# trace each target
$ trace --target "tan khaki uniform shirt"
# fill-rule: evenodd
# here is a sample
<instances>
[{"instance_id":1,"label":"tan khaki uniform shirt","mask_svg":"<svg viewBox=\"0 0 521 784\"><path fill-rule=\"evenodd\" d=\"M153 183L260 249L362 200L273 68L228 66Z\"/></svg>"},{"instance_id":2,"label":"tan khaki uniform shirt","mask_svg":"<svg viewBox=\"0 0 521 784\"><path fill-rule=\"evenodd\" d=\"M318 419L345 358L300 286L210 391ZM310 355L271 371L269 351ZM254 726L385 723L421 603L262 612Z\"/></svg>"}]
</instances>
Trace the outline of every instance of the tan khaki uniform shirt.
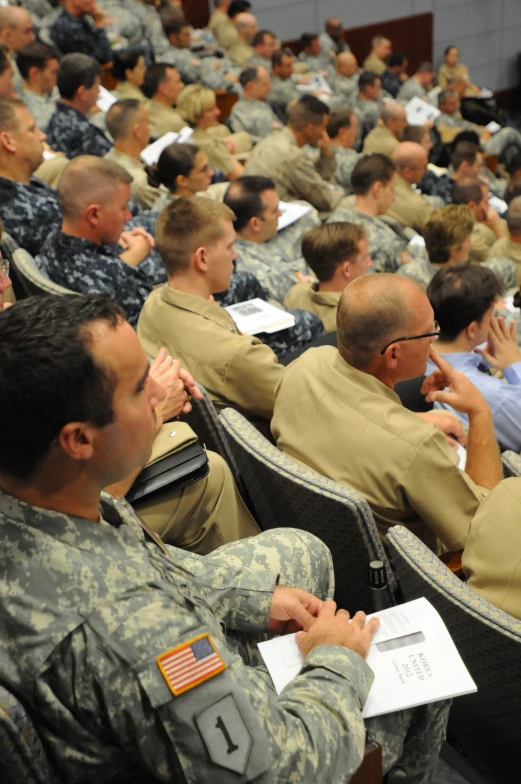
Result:
<instances>
[{"instance_id":1,"label":"tan khaki uniform shirt","mask_svg":"<svg viewBox=\"0 0 521 784\"><path fill-rule=\"evenodd\" d=\"M216 9L212 14L209 21L208 26L220 46L227 50L239 41L239 35L236 26L224 12Z\"/></svg>"},{"instance_id":2,"label":"tan khaki uniform shirt","mask_svg":"<svg viewBox=\"0 0 521 784\"><path fill-rule=\"evenodd\" d=\"M444 433L402 406L396 393L374 377L348 366L335 348L327 346L309 350L289 366L277 389L271 429L280 449L324 475L355 488L367 498L382 536L391 525L403 524L435 550L437 537L452 551L464 548L472 519L487 491L473 483L469 476L457 468L457 453L448 446Z\"/></svg>"},{"instance_id":3,"label":"tan khaki uniform shirt","mask_svg":"<svg viewBox=\"0 0 521 784\"><path fill-rule=\"evenodd\" d=\"M379 75L380 75L387 69L388 65L379 57L375 53L370 53L368 57L364 60L363 65L363 70L367 71L371 71Z\"/></svg>"},{"instance_id":4,"label":"tan khaki uniform shirt","mask_svg":"<svg viewBox=\"0 0 521 784\"><path fill-rule=\"evenodd\" d=\"M377 124L369 133L364 140L363 151L364 154L373 153L379 153L384 154L391 158L395 149L400 144L398 140L385 125Z\"/></svg>"},{"instance_id":5,"label":"tan khaki uniform shirt","mask_svg":"<svg viewBox=\"0 0 521 784\"><path fill-rule=\"evenodd\" d=\"M183 128L187 126L187 124L180 114L171 107L154 100L150 100L145 103L149 119L151 136L160 137L169 132L173 132L177 133Z\"/></svg>"},{"instance_id":6,"label":"tan khaki uniform shirt","mask_svg":"<svg viewBox=\"0 0 521 784\"><path fill-rule=\"evenodd\" d=\"M387 214L399 221L403 225L408 226L421 233L424 225L434 209L424 196L416 192L397 172L395 190L395 200L388 210Z\"/></svg>"},{"instance_id":7,"label":"tan khaki uniform shirt","mask_svg":"<svg viewBox=\"0 0 521 784\"><path fill-rule=\"evenodd\" d=\"M315 313L323 322L326 332L336 331L336 319L338 304L341 296L341 292L320 292L317 285L309 282L303 282L297 284L290 289L284 300L284 306L289 309L303 309Z\"/></svg>"},{"instance_id":8,"label":"tan khaki uniform shirt","mask_svg":"<svg viewBox=\"0 0 521 784\"><path fill-rule=\"evenodd\" d=\"M447 87L450 80L462 78L469 84L465 91L465 95L475 95L477 91L470 86L470 77L468 68L462 64L458 64L454 67L451 67L444 63L440 67L438 73L438 85L443 89Z\"/></svg>"},{"instance_id":9,"label":"tan khaki uniform shirt","mask_svg":"<svg viewBox=\"0 0 521 784\"><path fill-rule=\"evenodd\" d=\"M469 587L497 607L515 617L521 620L521 478L510 478L503 481L492 490L486 500L479 509L472 522L469 535L462 558L462 563Z\"/></svg>"},{"instance_id":10,"label":"tan khaki uniform shirt","mask_svg":"<svg viewBox=\"0 0 521 784\"><path fill-rule=\"evenodd\" d=\"M327 157L320 155L315 164L299 146L291 130L286 127L274 132L257 144L250 154L244 170L244 175L259 175L269 177L275 181L280 199L284 201L303 200L308 202L324 215L333 211L345 195L344 190L332 184L336 166L335 156Z\"/></svg>"},{"instance_id":11,"label":"tan khaki uniform shirt","mask_svg":"<svg viewBox=\"0 0 521 784\"><path fill-rule=\"evenodd\" d=\"M491 254L492 247L497 240L497 236L494 231L484 224L476 221L471 234L471 246L469 254L469 260L476 263L480 263L490 257L497 254Z\"/></svg>"},{"instance_id":12,"label":"tan khaki uniform shirt","mask_svg":"<svg viewBox=\"0 0 521 784\"><path fill-rule=\"evenodd\" d=\"M196 145L208 155L211 168L217 168L223 171L226 176L234 169L234 159L227 147L221 139L214 137L207 132L196 127L192 136L189 141Z\"/></svg>"},{"instance_id":13,"label":"tan khaki uniform shirt","mask_svg":"<svg viewBox=\"0 0 521 784\"><path fill-rule=\"evenodd\" d=\"M156 188L149 185L144 163L140 162L128 155L118 151L114 147L104 156L105 159L116 163L123 167L133 178L131 185L131 197L134 199L146 209L150 209L165 190Z\"/></svg>"},{"instance_id":14,"label":"tan khaki uniform shirt","mask_svg":"<svg viewBox=\"0 0 521 784\"><path fill-rule=\"evenodd\" d=\"M140 89L127 81L123 81L118 83L113 92L117 96L118 100L133 99L137 100L141 103L146 103L147 99Z\"/></svg>"},{"instance_id":15,"label":"tan khaki uniform shirt","mask_svg":"<svg viewBox=\"0 0 521 784\"><path fill-rule=\"evenodd\" d=\"M163 347L182 364L207 391L218 408L229 406L235 407L247 416L258 416L269 420L272 414L276 387L285 370L271 349L257 338L239 333L231 317L225 309L201 297L174 290L165 284L152 292L145 303L138 321L138 335L145 350L152 357Z\"/></svg>"},{"instance_id":16,"label":"tan khaki uniform shirt","mask_svg":"<svg viewBox=\"0 0 521 784\"><path fill-rule=\"evenodd\" d=\"M231 61L237 66L241 67L255 54L254 49L239 38L237 42L228 49L228 55Z\"/></svg>"},{"instance_id":17,"label":"tan khaki uniform shirt","mask_svg":"<svg viewBox=\"0 0 521 784\"><path fill-rule=\"evenodd\" d=\"M502 257L506 257L513 261L516 267L516 285L521 287L521 244L513 241L509 238L496 239L489 252L490 257L494 257L498 256Z\"/></svg>"}]
</instances>

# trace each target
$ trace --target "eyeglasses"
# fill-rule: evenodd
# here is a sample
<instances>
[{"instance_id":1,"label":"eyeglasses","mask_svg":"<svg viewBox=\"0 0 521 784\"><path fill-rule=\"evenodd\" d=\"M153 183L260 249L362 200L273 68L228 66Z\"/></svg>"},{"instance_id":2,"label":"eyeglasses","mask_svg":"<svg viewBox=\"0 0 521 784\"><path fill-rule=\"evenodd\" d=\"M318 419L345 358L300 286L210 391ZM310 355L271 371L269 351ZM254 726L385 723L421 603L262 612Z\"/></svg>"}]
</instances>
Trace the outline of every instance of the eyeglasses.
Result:
<instances>
[{"instance_id":1,"label":"eyeglasses","mask_svg":"<svg viewBox=\"0 0 521 784\"><path fill-rule=\"evenodd\" d=\"M435 337L436 339L439 337L440 329L438 323L434 320L433 325L434 332L426 333L414 336L406 337L401 337L394 340L388 343L385 347L380 353L383 355L389 347L395 343L415 340L425 338Z\"/></svg>"},{"instance_id":2,"label":"eyeglasses","mask_svg":"<svg viewBox=\"0 0 521 784\"><path fill-rule=\"evenodd\" d=\"M9 276L10 265L8 260L0 257L0 277L3 277L8 278Z\"/></svg>"}]
</instances>

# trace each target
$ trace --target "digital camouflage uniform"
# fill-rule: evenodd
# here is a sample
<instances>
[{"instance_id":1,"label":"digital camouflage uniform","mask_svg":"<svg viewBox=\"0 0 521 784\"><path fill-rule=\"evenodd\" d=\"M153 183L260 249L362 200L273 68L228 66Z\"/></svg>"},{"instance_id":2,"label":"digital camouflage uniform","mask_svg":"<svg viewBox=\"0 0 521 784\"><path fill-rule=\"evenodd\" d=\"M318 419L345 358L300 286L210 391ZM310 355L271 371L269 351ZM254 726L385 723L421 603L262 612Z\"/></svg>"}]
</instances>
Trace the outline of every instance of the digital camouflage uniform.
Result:
<instances>
[{"instance_id":1,"label":"digital camouflage uniform","mask_svg":"<svg viewBox=\"0 0 521 784\"><path fill-rule=\"evenodd\" d=\"M177 69L184 84L192 84L200 82L201 71L200 66L195 64L196 58L194 54L188 49L183 49L169 45L168 49L161 55L161 62L170 64Z\"/></svg>"},{"instance_id":2,"label":"digital camouflage uniform","mask_svg":"<svg viewBox=\"0 0 521 784\"><path fill-rule=\"evenodd\" d=\"M261 66L265 68L271 75L272 69L272 64L271 59L266 58L259 55L254 52L254 53L248 60L244 66Z\"/></svg>"},{"instance_id":3,"label":"digital camouflage uniform","mask_svg":"<svg viewBox=\"0 0 521 784\"><path fill-rule=\"evenodd\" d=\"M330 52L322 52L318 55L308 55L303 51L298 55L297 60L308 65L310 71L315 72L325 71L327 80L332 79L335 73L335 67L334 58L332 57Z\"/></svg>"},{"instance_id":4,"label":"digital camouflage uniform","mask_svg":"<svg viewBox=\"0 0 521 784\"><path fill-rule=\"evenodd\" d=\"M62 54L74 53L78 52L91 56L101 64L112 62L112 52L107 35L103 27L99 28L94 27L91 17L85 16L74 16L63 9L50 29L50 37Z\"/></svg>"},{"instance_id":5,"label":"digital camouflage uniform","mask_svg":"<svg viewBox=\"0 0 521 784\"><path fill-rule=\"evenodd\" d=\"M45 16L53 11L53 5L47 0L24 0L23 7L29 12L34 23L37 25Z\"/></svg>"},{"instance_id":6,"label":"digital camouflage uniform","mask_svg":"<svg viewBox=\"0 0 521 784\"><path fill-rule=\"evenodd\" d=\"M33 176L28 184L0 177L0 215L6 230L20 246L33 256L37 255L50 231L57 229L61 226L62 217L57 192L50 187Z\"/></svg>"},{"instance_id":7,"label":"digital camouflage uniform","mask_svg":"<svg viewBox=\"0 0 521 784\"><path fill-rule=\"evenodd\" d=\"M496 133L487 141L481 140L480 143L484 150L490 155L503 157L507 160L511 159L521 152L521 135L519 131L514 128L506 127L500 130ZM455 112L451 114L443 112L435 119L435 125L440 133L443 143L446 144L452 142L456 135L463 130L470 130L475 132L479 135L482 131L481 127L471 122L464 120L459 112Z\"/></svg>"},{"instance_id":8,"label":"digital camouflage uniform","mask_svg":"<svg viewBox=\"0 0 521 784\"><path fill-rule=\"evenodd\" d=\"M344 189L345 193L348 195L352 193L351 178L352 172L360 156L354 149L346 148L337 145L333 145L337 162L336 166L335 177L336 184Z\"/></svg>"},{"instance_id":9,"label":"digital camouflage uniform","mask_svg":"<svg viewBox=\"0 0 521 784\"><path fill-rule=\"evenodd\" d=\"M0 556L3 668L3 681L29 708L52 762L66 780L106 784L115 780L208 782L257 781L261 784L341 784L350 778L362 760L366 738L360 710L373 680L372 672L360 656L340 646L320 645L307 656L300 674L277 696L255 644L265 637L272 594L276 584L301 587L324 599L332 596L334 581L331 554L319 540L304 531L289 529L270 531L200 556L155 542L144 532L130 506L102 494L99 523L29 506L0 492L0 526L5 544ZM388 782L428 782L443 738L448 703L440 703L368 721L369 739L383 742L385 771L401 755L403 739L409 758L392 773ZM175 697L159 667L158 657L201 636L205 651L219 655L225 668L180 695Z\"/></svg>"},{"instance_id":10,"label":"digital camouflage uniform","mask_svg":"<svg viewBox=\"0 0 521 784\"><path fill-rule=\"evenodd\" d=\"M236 266L236 271L247 271L253 274L268 293L270 298L282 304L287 293L298 281L296 274L306 270L306 265L303 259L295 260L281 256L275 248L266 243L257 243L245 240L237 236L234 246L237 253Z\"/></svg>"},{"instance_id":11,"label":"digital camouflage uniform","mask_svg":"<svg viewBox=\"0 0 521 784\"><path fill-rule=\"evenodd\" d=\"M427 91L422 86L416 78L412 77L404 82L400 88L396 97L400 103L405 104L409 102L412 98L417 97L430 103L427 97Z\"/></svg>"},{"instance_id":12,"label":"digital camouflage uniform","mask_svg":"<svg viewBox=\"0 0 521 784\"><path fill-rule=\"evenodd\" d=\"M351 52L350 47L343 39L336 41L325 31L319 35L319 39L323 53L332 53L334 56L343 52Z\"/></svg>"},{"instance_id":13,"label":"digital camouflage uniform","mask_svg":"<svg viewBox=\"0 0 521 784\"><path fill-rule=\"evenodd\" d=\"M38 127L41 131L46 132L50 120L55 110L59 96L57 89L54 90L52 94L39 95L31 90L22 89L20 93L20 97L26 104L28 111L35 120Z\"/></svg>"},{"instance_id":14,"label":"digital camouflage uniform","mask_svg":"<svg viewBox=\"0 0 521 784\"><path fill-rule=\"evenodd\" d=\"M54 282L66 288L79 293L92 293L105 295L120 305L125 311L129 322L135 326L142 307L152 288L144 271L138 267L134 267L119 258L118 251L123 252L121 248L96 244L91 241L65 234L59 230L51 233L36 258L37 266Z\"/></svg>"},{"instance_id":15,"label":"digital camouflage uniform","mask_svg":"<svg viewBox=\"0 0 521 784\"><path fill-rule=\"evenodd\" d=\"M298 100L302 95L296 87L294 82L290 79L282 79L273 75L271 77L271 89L266 100L272 105L283 105L287 106L292 100Z\"/></svg>"},{"instance_id":16,"label":"digital camouflage uniform","mask_svg":"<svg viewBox=\"0 0 521 784\"><path fill-rule=\"evenodd\" d=\"M273 130L282 128L282 124L274 113L268 102L245 98L241 98L234 104L229 117L231 127L234 132L246 131L258 139L267 137Z\"/></svg>"},{"instance_id":17,"label":"digital camouflage uniform","mask_svg":"<svg viewBox=\"0 0 521 784\"><path fill-rule=\"evenodd\" d=\"M85 116L76 109L61 102L57 102L56 109L49 122L47 132L47 142L53 150L63 152L70 160L80 155L92 155L102 157L111 149L113 145L102 131L87 120Z\"/></svg>"},{"instance_id":18,"label":"digital camouflage uniform","mask_svg":"<svg viewBox=\"0 0 521 784\"><path fill-rule=\"evenodd\" d=\"M373 128L374 128L381 114L381 103L377 101L360 99L358 92L350 101L350 108L356 111L358 116L362 120L361 127L361 131L363 128L363 135L365 135Z\"/></svg>"},{"instance_id":19,"label":"digital camouflage uniform","mask_svg":"<svg viewBox=\"0 0 521 784\"><path fill-rule=\"evenodd\" d=\"M407 241L401 238L384 222L378 218L359 212L355 209L341 206L335 210L327 222L345 221L363 226L366 234L369 246L369 254L372 260L374 272L395 272L402 264L402 253L409 252Z\"/></svg>"},{"instance_id":20,"label":"digital camouflage uniform","mask_svg":"<svg viewBox=\"0 0 521 784\"><path fill-rule=\"evenodd\" d=\"M440 267L445 269L445 265L437 266L433 264L426 258L418 258L399 268L398 273L412 278L426 288ZM505 288L509 289L515 286L515 269L513 263L508 259L504 257L494 257L481 262L482 265L492 270L502 282Z\"/></svg>"},{"instance_id":21,"label":"digital camouflage uniform","mask_svg":"<svg viewBox=\"0 0 521 784\"><path fill-rule=\"evenodd\" d=\"M359 85L359 74L349 77L336 73L330 82L335 96L343 101L347 105L351 106L358 93Z\"/></svg>"}]
</instances>

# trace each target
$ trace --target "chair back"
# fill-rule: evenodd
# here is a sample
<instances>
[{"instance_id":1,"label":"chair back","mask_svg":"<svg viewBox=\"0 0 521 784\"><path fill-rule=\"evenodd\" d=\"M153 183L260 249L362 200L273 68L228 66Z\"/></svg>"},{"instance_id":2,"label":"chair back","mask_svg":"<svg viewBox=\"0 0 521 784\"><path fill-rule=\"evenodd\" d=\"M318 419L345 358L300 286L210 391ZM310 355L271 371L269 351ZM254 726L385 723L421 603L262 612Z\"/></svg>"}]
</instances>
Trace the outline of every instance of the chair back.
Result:
<instances>
[{"instance_id":1,"label":"chair back","mask_svg":"<svg viewBox=\"0 0 521 784\"><path fill-rule=\"evenodd\" d=\"M50 769L42 745L31 720L19 700L5 688L0 685L0 781L10 784L51 784L55 779L51 776Z\"/></svg>"},{"instance_id":2,"label":"chair back","mask_svg":"<svg viewBox=\"0 0 521 784\"><path fill-rule=\"evenodd\" d=\"M12 284L12 288L16 300L24 299L27 296L26 291L17 273L13 260L13 255L16 250L19 249L19 246L12 236L8 232L4 231L2 234L0 242L0 248L3 258L9 261L10 265L10 277Z\"/></svg>"},{"instance_id":3,"label":"chair back","mask_svg":"<svg viewBox=\"0 0 521 784\"><path fill-rule=\"evenodd\" d=\"M477 769L497 784L505 784L518 781L521 768L521 747L519 743L519 717L521 713L521 622L490 604L453 575L431 551L413 534L404 527L397 526L390 529L387 539L398 581L406 601L426 597L439 612L478 688L478 693L456 698L451 709L449 727Z\"/></svg>"},{"instance_id":4,"label":"chair back","mask_svg":"<svg viewBox=\"0 0 521 784\"><path fill-rule=\"evenodd\" d=\"M335 598L338 604L352 612L360 609L373 613L372 597L369 587L369 563L373 560L381 560L386 568L390 601L394 604L395 579L386 556L370 509L365 499L357 492L346 486L324 477L281 452L237 411L227 408L219 416L228 437L231 449L252 504L257 521L263 530L278 527L292 527L306 530L321 539L331 549L335 570Z\"/></svg>"},{"instance_id":5,"label":"chair back","mask_svg":"<svg viewBox=\"0 0 521 784\"><path fill-rule=\"evenodd\" d=\"M52 294L62 295L67 294L73 294L74 292L53 282L42 272L38 268L33 257L28 252L21 248L17 248L12 255L11 264L17 278L20 282L26 296L38 296Z\"/></svg>"},{"instance_id":6,"label":"chair back","mask_svg":"<svg viewBox=\"0 0 521 784\"><path fill-rule=\"evenodd\" d=\"M501 454L501 461L505 478L514 477L521 477L521 457L518 453L508 450Z\"/></svg>"}]
</instances>

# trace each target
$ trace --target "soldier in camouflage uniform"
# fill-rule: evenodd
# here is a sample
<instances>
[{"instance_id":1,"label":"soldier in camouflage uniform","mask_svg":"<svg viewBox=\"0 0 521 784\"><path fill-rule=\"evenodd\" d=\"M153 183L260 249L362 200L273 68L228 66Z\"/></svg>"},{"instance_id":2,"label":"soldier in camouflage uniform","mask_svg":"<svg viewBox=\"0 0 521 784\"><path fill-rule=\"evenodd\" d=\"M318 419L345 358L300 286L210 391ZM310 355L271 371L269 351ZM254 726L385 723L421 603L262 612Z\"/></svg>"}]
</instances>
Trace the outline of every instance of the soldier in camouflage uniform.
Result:
<instances>
[{"instance_id":1,"label":"soldier in camouflage uniform","mask_svg":"<svg viewBox=\"0 0 521 784\"><path fill-rule=\"evenodd\" d=\"M301 37L302 50L297 59L308 66L308 70L314 72L325 72L325 78L329 80L333 78L335 71L335 63L334 56L331 51L323 51L318 34L304 33Z\"/></svg>"},{"instance_id":2,"label":"soldier in camouflage uniform","mask_svg":"<svg viewBox=\"0 0 521 784\"><path fill-rule=\"evenodd\" d=\"M359 133L358 118L354 111L348 107L331 111L329 118L327 130L335 152L336 161L335 180L336 184L343 188L347 195L352 194L351 179L352 172L360 156L353 148Z\"/></svg>"},{"instance_id":3,"label":"soldier in camouflage uniform","mask_svg":"<svg viewBox=\"0 0 521 784\"><path fill-rule=\"evenodd\" d=\"M19 70L24 81L24 85L19 94L21 99L25 102L30 113L35 119L39 129L46 132L50 118L54 112L59 95L56 85L58 62L55 51L51 46L37 42L33 42L23 49L17 59ZM34 69L37 69L36 76Z\"/></svg>"},{"instance_id":4,"label":"soldier in camouflage uniform","mask_svg":"<svg viewBox=\"0 0 521 784\"><path fill-rule=\"evenodd\" d=\"M350 106L358 92L359 71L356 56L351 52L347 51L338 55L336 61L336 68L334 76L331 81L331 86L333 90L335 98L341 99Z\"/></svg>"},{"instance_id":5,"label":"soldier in camouflage uniform","mask_svg":"<svg viewBox=\"0 0 521 784\"><path fill-rule=\"evenodd\" d=\"M402 84L395 99L403 104L407 104L412 98L417 97L430 103L427 93L432 87L436 73L433 64L425 61L420 66L414 75Z\"/></svg>"},{"instance_id":6,"label":"soldier in camouflage uniform","mask_svg":"<svg viewBox=\"0 0 521 784\"><path fill-rule=\"evenodd\" d=\"M294 55L290 49L282 49L275 52L272 58L271 79L271 88L267 98L268 103L280 109L285 108L292 101L297 101L301 96L292 77L293 73Z\"/></svg>"},{"instance_id":7,"label":"soldier in camouflage uniform","mask_svg":"<svg viewBox=\"0 0 521 784\"><path fill-rule=\"evenodd\" d=\"M96 105L101 72L99 65L92 57L80 53L67 55L61 60L58 72L57 84L61 97L49 122L47 130L47 142L54 150L62 152L70 159L80 155L89 155L104 156L112 148L112 144L101 130L88 121L86 115ZM87 88L80 93L80 87Z\"/></svg>"},{"instance_id":8,"label":"soldier in camouflage uniform","mask_svg":"<svg viewBox=\"0 0 521 784\"><path fill-rule=\"evenodd\" d=\"M241 72L240 83L243 89L244 96L237 101L232 108L229 119L233 132L247 131L254 139L266 138L274 130L282 128L282 124L274 113L270 105L267 101L267 97L271 89L271 82L268 70L262 66L248 66Z\"/></svg>"},{"instance_id":9,"label":"soldier in camouflage uniform","mask_svg":"<svg viewBox=\"0 0 521 784\"><path fill-rule=\"evenodd\" d=\"M63 213L62 227L49 235L36 259L37 266L54 282L78 293L99 293L111 298L125 309L130 323L136 324L141 309L152 288L152 283L141 265L153 246L153 240L143 229L137 228L122 234L125 222L130 216L127 206L130 195L131 176L120 165L86 155L71 162L65 170L60 181L59 190ZM94 223L90 220L93 204L104 219Z\"/></svg>"},{"instance_id":10,"label":"soldier in camouflage uniform","mask_svg":"<svg viewBox=\"0 0 521 784\"><path fill-rule=\"evenodd\" d=\"M103 26L105 22L105 16L101 10L97 9L94 17L82 11L73 14L70 3L66 1L65 6L53 24L50 30L50 37L62 54L75 53L80 53L91 56L101 64L111 63L112 59L112 52L108 38Z\"/></svg>"},{"instance_id":11,"label":"soldier in camouflage uniform","mask_svg":"<svg viewBox=\"0 0 521 784\"><path fill-rule=\"evenodd\" d=\"M233 782L238 777L261 784L344 784L362 761L366 739L382 742L385 773L400 759L389 783L428 784L443 738L449 703L439 703L363 722L361 711L374 677L364 661L377 625L358 614L352 622L329 601L335 588L331 552L313 535L293 529L278 529L220 548L206 558L168 546L146 531L126 501L103 494L103 487L122 479L150 450L155 430L156 382L142 378L148 363L135 335L112 304L99 298L33 297L0 314L4 350L0 346L0 402L15 423L0 445L0 520L5 546L1 552L3 683L26 703L54 767L65 780L142 782L147 779ZM301 673L277 696L255 644L270 634L303 628L297 642L305 658ZM79 390L73 418L91 447L87 457L64 446L70 423L70 388ZM186 681L172 676L169 664L188 651L196 657ZM89 401L100 395L113 418L109 425L96 424ZM47 479L57 468L75 483L55 491ZM102 368L109 370L116 389L94 386ZM47 426L35 443L32 413L38 410ZM20 378L19 391L1 382ZM23 382L22 368L30 368L31 382ZM90 344L90 325L95 325L97 341ZM27 494L27 475L34 490ZM62 491L68 492L65 512Z\"/></svg>"}]
</instances>

